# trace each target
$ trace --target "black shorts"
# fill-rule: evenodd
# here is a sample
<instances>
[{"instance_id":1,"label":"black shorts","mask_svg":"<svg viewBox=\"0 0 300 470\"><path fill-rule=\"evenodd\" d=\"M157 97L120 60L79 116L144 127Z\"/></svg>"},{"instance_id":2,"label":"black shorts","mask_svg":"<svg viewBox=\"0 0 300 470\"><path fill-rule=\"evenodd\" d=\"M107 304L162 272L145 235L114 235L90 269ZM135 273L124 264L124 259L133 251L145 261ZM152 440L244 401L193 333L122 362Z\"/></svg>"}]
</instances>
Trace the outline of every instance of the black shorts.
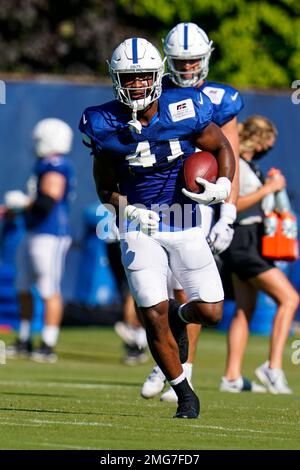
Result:
<instances>
[{"instance_id":1,"label":"black shorts","mask_svg":"<svg viewBox=\"0 0 300 470\"><path fill-rule=\"evenodd\" d=\"M262 256L262 238L264 231L263 223L256 223L251 225L236 225L234 228L235 230L232 242L228 249L222 254L222 261L226 264L226 268L233 272L243 281L253 277L274 267L274 262Z\"/></svg>"}]
</instances>

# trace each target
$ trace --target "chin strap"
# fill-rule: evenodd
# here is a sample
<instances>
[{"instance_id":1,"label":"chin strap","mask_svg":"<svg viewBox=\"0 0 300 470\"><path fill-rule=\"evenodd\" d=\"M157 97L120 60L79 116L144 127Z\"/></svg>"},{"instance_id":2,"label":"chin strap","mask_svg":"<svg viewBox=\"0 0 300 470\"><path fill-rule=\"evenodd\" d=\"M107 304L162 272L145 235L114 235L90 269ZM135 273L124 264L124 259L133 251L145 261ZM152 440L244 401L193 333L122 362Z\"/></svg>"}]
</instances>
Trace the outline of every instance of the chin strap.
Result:
<instances>
[{"instance_id":1,"label":"chin strap","mask_svg":"<svg viewBox=\"0 0 300 470\"><path fill-rule=\"evenodd\" d=\"M142 126L140 122L137 118L137 105L135 102L134 105L132 113L132 121L131 119L128 123L130 129L138 134L141 134L142 130Z\"/></svg>"}]
</instances>

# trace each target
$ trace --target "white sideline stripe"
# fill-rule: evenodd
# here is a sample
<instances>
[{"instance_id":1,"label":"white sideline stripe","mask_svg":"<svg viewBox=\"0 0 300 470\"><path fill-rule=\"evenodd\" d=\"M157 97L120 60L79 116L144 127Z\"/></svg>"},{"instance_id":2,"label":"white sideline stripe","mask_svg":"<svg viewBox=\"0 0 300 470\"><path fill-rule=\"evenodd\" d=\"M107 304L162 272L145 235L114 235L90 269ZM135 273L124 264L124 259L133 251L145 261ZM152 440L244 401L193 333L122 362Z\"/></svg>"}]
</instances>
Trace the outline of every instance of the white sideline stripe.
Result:
<instances>
[{"instance_id":1,"label":"white sideline stripe","mask_svg":"<svg viewBox=\"0 0 300 470\"><path fill-rule=\"evenodd\" d=\"M60 421L44 420L40 420L34 419L29 422L43 424L48 424L53 425L51 424L72 425L84 426L99 427L103 427L116 428L114 427L125 429L130 429L130 427L117 424L107 423L96 422L76 421L69 421L71 422L65 421Z\"/></svg>"},{"instance_id":2,"label":"white sideline stripe","mask_svg":"<svg viewBox=\"0 0 300 470\"><path fill-rule=\"evenodd\" d=\"M17 386L24 387L22 386L37 387L61 388L80 389L120 389L134 386L130 384L119 385L121 384L86 384L80 383L48 382L43 382L21 381L8 381L0 380L0 385L8 385Z\"/></svg>"},{"instance_id":3,"label":"white sideline stripe","mask_svg":"<svg viewBox=\"0 0 300 470\"><path fill-rule=\"evenodd\" d=\"M277 432L255 430L251 429L227 428L220 426L190 425L185 427L187 431L190 428L197 428L200 432L201 430L206 434L216 435L215 432L208 432L204 429L210 429L213 431L219 430L229 432L229 434L222 433L218 433L217 436L251 440L260 439L264 437L260 434L267 434L271 435L273 440L284 441L294 439L293 437L278 437L273 435ZM108 423L90 422L68 421L55 421L49 420L27 419L26 422L13 422L9 421L9 418L4 418L0 423L6 426L33 427L40 427L46 425L88 426L89 427L104 427L122 429L131 429L130 427L117 424ZM242 432L240 431L250 432L261 435L255 436L241 436L240 434L232 435L233 432ZM137 430L145 430L145 428L134 428ZM264 436L267 440L270 436Z\"/></svg>"},{"instance_id":4,"label":"white sideline stripe","mask_svg":"<svg viewBox=\"0 0 300 470\"><path fill-rule=\"evenodd\" d=\"M10 421L10 418L0 418L0 424L16 426L29 426L36 427L46 425L66 425L75 426L73 425L79 426L102 427L116 428L125 429L130 429L130 427L122 425L102 422L97 422L75 421L66 421L48 420L30 419L26 419L22 418L17 422Z\"/></svg>"},{"instance_id":5,"label":"white sideline stripe","mask_svg":"<svg viewBox=\"0 0 300 470\"><path fill-rule=\"evenodd\" d=\"M77 422L52 421L46 420L29 420L32 424L26 423L9 422L8 420L3 423L0 420L0 425L5 423L5 426L30 427L40 427L44 425L70 425L75 426L73 425L96 427L106 427L122 429L132 429L128 426L112 425L111 423ZM242 436L237 434L233 437L232 432L236 431L235 429L225 428L223 429L230 431L230 434L220 433L217 434L218 437L236 438L249 440L260 439L263 437L261 436ZM205 435L209 434L210 435L216 436L215 432L207 432L204 428L208 428L211 426L201 426L193 425L188 427L198 428L200 432L202 427L203 432L204 430ZM272 436L273 441L274 440L284 441L289 440L294 438L290 437L280 437ZM137 430L145 430L145 428L134 428ZM215 428L223 428L221 427L212 427ZM272 431L267 433L272 434Z\"/></svg>"},{"instance_id":6,"label":"white sideline stripe","mask_svg":"<svg viewBox=\"0 0 300 470\"><path fill-rule=\"evenodd\" d=\"M189 425L188 427L203 429L207 429L224 431L231 432L242 432L260 434L266 435L267 434L273 435L277 434L281 434L285 432L283 431L272 431L264 430L266 431L244 428L227 428L222 426L204 425ZM278 439L282 440L283 438L276 437L276 439Z\"/></svg>"},{"instance_id":7,"label":"white sideline stripe","mask_svg":"<svg viewBox=\"0 0 300 470\"><path fill-rule=\"evenodd\" d=\"M202 428L208 429L225 431L236 432L258 433L267 434L265 433L272 434L277 433L279 432L257 430L244 428L227 428L222 426L204 425L205 426L199 425L191 425L188 427L198 428Z\"/></svg>"},{"instance_id":8,"label":"white sideline stripe","mask_svg":"<svg viewBox=\"0 0 300 470\"><path fill-rule=\"evenodd\" d=\"M265 436L259 435L255 435L249 436L237 434L232 434L232 432L226 434L224 433L220 433L216 434L215 430L214 432L205 431L204 435L211 435L216 437L223 436L231 439L235 438L236 439L243 439L249 442L250 441L266 440L266 439L270 440L271 438L272 442L274 440L278 441L285 442L289 440L295 441L293 437L279 437L271 435ZM234 431L236 430L232 430L230 431Z\"/></svg>"},{"instance_id":9,"label":"white sideline stripe","mask_svg":"<svg viewBox=\"0 0 300 470\"><path fill-rule=\"evenodd\" d=\"M101 450L101 448L100 447L94 448L96 447L89 447L87 446L85 447L77 445L72 445L50 442L38 442L38 445L41 446L51 447L51 448L55 447L59 447L68 449L81 450ZM24 444L27 444L32 445L32 442L24 442Z\"/></svg>"},{"instance_id":10,"label":"white sideline stripe","mask_svg":"<svg viewBox=\"0 0 300 470\"><path fill-rule=\"evenodd\" d=\"M31 427L42 427L42 424L32 424L16 422L5 421L1 420L0 423L0 425L11 426Z\"/></svg>"}]
</instances>

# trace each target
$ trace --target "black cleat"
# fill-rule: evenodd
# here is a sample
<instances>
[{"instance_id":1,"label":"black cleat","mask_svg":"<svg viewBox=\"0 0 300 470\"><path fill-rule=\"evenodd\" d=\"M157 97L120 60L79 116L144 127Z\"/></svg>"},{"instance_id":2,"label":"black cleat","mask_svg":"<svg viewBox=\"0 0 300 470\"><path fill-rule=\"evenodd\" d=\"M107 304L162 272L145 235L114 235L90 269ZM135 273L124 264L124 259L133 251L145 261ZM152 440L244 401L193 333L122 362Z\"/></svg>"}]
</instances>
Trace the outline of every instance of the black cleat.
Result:
<instances>
[{"instance_id":1,"label":"black cleat","mask_svg":"<svg viewBox=\"0 0 300 470\"><path fill-rule=\"evenodd\" d=\"M126 344L124 344L125 352L126 352L121 361L125 364L131 366L145 363L149 360L146 350L146 348L140 348L137 346L130 346Z\"/></svg>"},{"instance_id":2,"label":"black cleat","mask_svg":"<svg viewBox=\"0 0 300 470\"><path fill-rule=\"evenodd\" d=\"M11 358L18 357L29 357L31 354L33 349L31 340L23 341L19 339L17 339L14 344L7 347L6 349L6 353L7 357Z\"/></svg>"},{"instance_id":3,"label":"black cleat","mask_svg":"<svg viewBox=\"0 0 300 470\"><path fill-rule=\"evenodd\" d=\"M46 343L42 342L39 349L38 349L32 353L31 358L33 361L41 363L53 363L57 362L57 356L54 351L54 349L46 344Z\"/></svg>"},{"instance_id":4,"label":"black cleat","mask_svg":"<svg viewBox=\"0 0 300 470\"><path fill-rule=\"evenodd\" d=\"M181 319L178 314L178 309L180 305L176 300L170 298L169 303L169 309L168 314L169 324L170 328L178 346L179 350L179 354L181 363L183 364L187 361L188 355L189 344L187 332L186 325Z\"/></svg>"},{"instance_id":5,"label":"black cleat","mask_svg":"<svg viewBox=\"0 0 300 470\"><path fill-rule=\"evenodd\" d=\"M194 419L198 418L199 417L200 409L200 402L197 396L194 393L194 395L186 399L181 401L178 406L176 413L173 417L173 418Z\"/></svg>"}]
</instances>

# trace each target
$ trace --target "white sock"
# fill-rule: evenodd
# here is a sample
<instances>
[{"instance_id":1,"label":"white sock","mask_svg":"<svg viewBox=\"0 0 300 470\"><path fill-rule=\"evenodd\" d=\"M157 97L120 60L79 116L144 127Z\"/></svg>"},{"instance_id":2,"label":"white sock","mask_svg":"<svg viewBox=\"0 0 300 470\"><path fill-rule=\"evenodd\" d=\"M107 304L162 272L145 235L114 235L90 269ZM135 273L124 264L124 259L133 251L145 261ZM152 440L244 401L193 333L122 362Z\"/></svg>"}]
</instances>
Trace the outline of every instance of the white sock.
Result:
<instances>
[{"instance_id":1,"label":"white sock","mask_svg":"<svg viewBox=\"0 0 300 470\"><path fill-rule=\"evenodd\" d=\"M19 339L22 341L28 341L30 337L31 333L31 321L27 320L21 320L20 324L19 333Z\"/></svg>"},{"instance_id":2,"label":"white sock","mask_svg":"<svg viewBox=\"0 0 300 470\"><path fill-rule=\"evenodd\" d=\"M192 378L192 374L193 364L187 362L182 365L184 371L186 375L186 377L189 383L191 383Z\"/></svg>"},{"instance_id":3,"label":"white sock","mask_svg":"<svg viewBox=\"0 0 300 470\"><path fill-rule=\"evenodd\" d=\"M50 347L54 347L56 344L58 339L59 331L59 327L57 326L47 326L47 325L43 328L42 333L42 340L46 345Z\"/></svg>"},{"instance_id":4,"label":"white sock","mask_svg":"<svg viewBox=\"0 0 300 470\"><path fill-rule=\"evenodd\" d=\"M184 370L181 375L176 378L172 380L169 381L169 382L171 386L175 386L184 381L186 377L185 374Z\"/></svg>"}]
</instances>

